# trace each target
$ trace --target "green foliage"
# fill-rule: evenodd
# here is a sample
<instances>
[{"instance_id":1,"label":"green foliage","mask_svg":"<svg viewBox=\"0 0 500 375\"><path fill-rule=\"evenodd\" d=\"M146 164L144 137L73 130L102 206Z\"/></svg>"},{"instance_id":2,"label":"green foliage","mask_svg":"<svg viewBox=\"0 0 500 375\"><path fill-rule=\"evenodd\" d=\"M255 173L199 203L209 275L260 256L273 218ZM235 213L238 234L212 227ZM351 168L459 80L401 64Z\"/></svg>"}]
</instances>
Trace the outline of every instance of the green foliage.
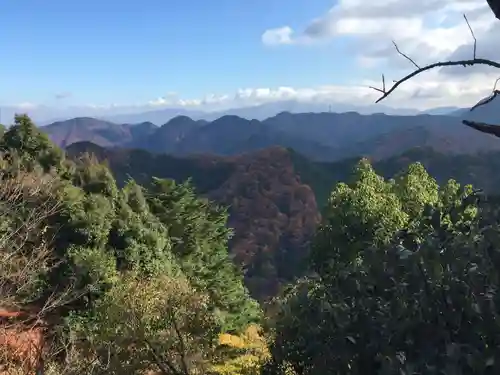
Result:
<instances>
[{"instance_id":1,"label":"green foliage","mask_svg":"<svg viewBox=\"0 0 500 375\"><path fill-rule=\"evenodd\" d=\"M168 229L169 237L172 241L172 251L179 261L183 271L193 285L207 291L210 296L215 308L219 310L224 317L226 331L239 331L245 328L249 323L257 321L259 316L256 302L250 299L247 291L240 282L241 274L228 257L227 244L232 232L226 227L227 215L226 211L216 207L208 201L197 198L189 183L177 184L170 180L153 179L153 184L147 195L147 200L152 212Z\"/></svg>"},{"instance_id":2,"label":"green foliage","mask_svg":"<svg viewBox=\"0 0 500 375\"><path fill-rule=\"evenodd\" d=\"M496 295L499 280L498 227L493 220L478 214L478 198L470 186L462 188L453 180L440 189L420 165L413 165L390 181L385 181L374 173L365 161L358 165L354 180L350 185L338 184L332 195L327 216L312 249L311 276L302 280L292 287L282 300L274 321L274 342L271 348L273 359L267 368L268 373L282 373L282 363L289 362L298 374L411 374L415 373L436 374L495 374L500 368L498 339L500 332L496 319L500 304Z\"/></svg>"},{"instance_id":3,"label":"green foliage","mask_svg":"<svg viewBox=\"0 0 500 375\"><path fill-rule=\"evenodd\" d=\"M68 160L35 126L27 116L17 116L15 124L0 139L0 149L5 155L0 161L8 181L31 176L22 183L30 183L30 189L14 190L15 211L6 211L8 200L0 201L0 245L0 261L10 248L24 252L45 250L43 261L39 265L40 269L29 268L33 277L27 279L24 289L31 295L20 298L11 297L11 303L35 303L36 307L51 302L54 295L64 293L68 298L51 310L51 325L60 327L64 339L72 341L75 352L67 353L67 359L81 370L93 363L101 373L141 373L148 369L160 370L167 361L183 374L193 374L208 363L211 351L220 332L241 330L260 317L259 307L249 296L240 273L229 259L227 247L231 232L226 227L227 213L210 202L197 197L189 184L177 184L167 180L156 179L145 189L132 180L119 188L109 169L89 154L74 161ZM29 230L21 230L37 210L53 207L48 202L58 207L37 218ZM8 234L17 228L26 236L14 238L25 240L15 249ZM113 355L113 369L105 369L107 354ZM44 180L56 181L49 187L44 187ZM11 291L19 288L6 279ZM180 350L181 342L190 347ZM2 295L2 305L8 300Z\"/></svg>"},{"instance_id":4,"label":"green foliage","mask_svg":"<svg viewBox=\"0 0 500 375\"><path fill-rule=\"evenodd\" d=\"M39 131L27 116L17 116L15 124L0 139L0 302L5 306L37 308L51 304L50 312L43 315L58 338L66 344L65 360L52 363L59 373L143 374L151 371L164 374L340 374L496 374L500 369L500 328L498 324L500 268L500 203L491 196L486 200L468 185L462 186L452 179L440 186L420 163L413 164L389 180L379 175L366 159L356 165L350 182L337 184L330 194L321 225L312 244L307 266L308 274L294 284L269 309L270 346L254 324L260 317L260 310L243 285L241 272L231 263L227 249L232 233L227 227L227 211L195 195L192 185L153 177L144 187L133 180L118 185L107 166L88 154L72 162ZM312 181L329 181L320 167L305 174Z\"/></svg>"},{"instance_id":5,"label":"green foliage","mask_svg":"<svg viewBox=\"0 0 500 375\"><path fill-rule=\"evenodd\" d=\"M201 374L208 366L217 344L217 338L220 327L216 316L210 311L207 297L197 292L182 278L175 279L165 276L144 280L133 273L121 275L119 281L98 300L91 312L83 316L70 317L72 344L81 349L69 360L82 370L88 366L92 366L95 374L141 374L147 371L159 371L165 374Z\"/></svg>"},{"instance_id":6,"label":"green foliage","mask_svg":"<svg viewBox=\"0 0 500 375\"><path fill-rule=\"evenodd\" d=\"M54 167L57 168L62 160L62 151L52 144L46 134L37 129L31 120L27 115L16 115L14 123L2 136L0 140L0 151L7 153L14 151L21 158L22 164L25 168L31 169L37 164L41 165L44 170L47 171Z\"/></svg>"},{"instance_id":7,"label":"green foliage","mask_svg":"<svg viewBox=\"0 0 500 375\"><path fill-rule=\"evenodd\" d=\"M361 160L354 171L353 182L349 185L340 182L331 194L329 204L324 213L324 223L318 232L316 243L311 252L311 263L314 270L324 277L332 274L331 269L336 267L339 262L356 262L359 258L360 252L371 244L384 244L388 242L397 230L401 229L408 221L408 214L404 211L402 202L396 193L405 192L404 188L393 182L387 182L374 171L372 167L366 160Z\"/></svg>"}]
</instances>

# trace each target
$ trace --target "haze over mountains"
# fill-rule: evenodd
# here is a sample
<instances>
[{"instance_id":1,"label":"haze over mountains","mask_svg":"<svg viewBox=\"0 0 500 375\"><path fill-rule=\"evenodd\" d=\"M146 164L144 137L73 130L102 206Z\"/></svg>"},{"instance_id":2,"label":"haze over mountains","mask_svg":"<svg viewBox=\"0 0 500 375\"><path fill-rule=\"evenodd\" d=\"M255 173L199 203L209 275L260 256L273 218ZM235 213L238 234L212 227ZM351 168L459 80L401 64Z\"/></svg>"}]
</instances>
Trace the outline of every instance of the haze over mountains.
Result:
<instances>
[{"instance_id":1,"label":"haze over mountains","mask_svg":"<svg viewBox=\"0 0 500 375\"><path fill-rule=\"evenodd\" d=\"M358 105L351 103L316 101L282 100L257 105L220 109L198 109L194 107L126 106L91 107L75 106L57 108L48 106L2 106L0 114L0 123L10 123L16 113L27 113L38 125L46 125L56 121L61 121L77 117L92 117L118 123L132 123L151 122L157 125L162 125L177 116L187 116L197 120L201 119L212 121L226 115L233 115L248 119L263 120L282 112L301 113L313 112L318 113L331 111L339 113L353 111L363 114L384 113L390 115L404 115L429 114L444 115L460 109L456 107L448 107L434 108L424 111L408 108L394 108L380 104L366 105Z\"/></svg>"},{"instance_id":2,"label":"haze over mountains","mask_svg":"<svg viewBox=\"0 0 500 375\"><path fill-rule=\"evenodd\" d=\"M89 117L82 117L53 123L42 128L57 145L64 147L76 142L88 141L104 147L138 148L157 153L165 153L177 156L184 156L196 154L235 155L275 146L291 148L311 159L319 161L333 161L356 156L368 155L375 159L390 157L414 147L430 147L436 150L453 154L469 154L490 150L500 150L500 143L493 137L473 130L461 124L462 117L471 117L479 121L494 122L498 109L498 103L493 102L471 113L455 111L453 115L388 115L380 113L365 115L354 112L338 113L297 113L283 112L263 120L250 120L234 115L225 115L214 120L193 118L183 115L175 117L160 126L150 122L130 123L122 124Z\"/></svg>"}]
</instances>

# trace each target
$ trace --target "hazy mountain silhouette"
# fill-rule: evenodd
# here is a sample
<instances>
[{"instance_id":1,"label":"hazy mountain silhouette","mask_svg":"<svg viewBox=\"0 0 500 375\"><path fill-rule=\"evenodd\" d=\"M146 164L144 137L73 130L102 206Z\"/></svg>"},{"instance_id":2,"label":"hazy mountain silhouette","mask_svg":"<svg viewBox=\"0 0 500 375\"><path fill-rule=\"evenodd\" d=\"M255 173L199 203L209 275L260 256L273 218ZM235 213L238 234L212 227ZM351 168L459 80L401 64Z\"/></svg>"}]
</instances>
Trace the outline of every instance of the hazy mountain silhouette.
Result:
<instances>
[{"instance_id":1,"label":"hazy mountain silhouette","mask_svg":"<svg viewBox=\"0 0 500 375\"><path fill-rule=\"evenodd\" d=\"M295 114L284 112L263 121L246 119L236 116L223 116L213 121L195 120L185 116L178 116L158 128L153 123L128 124L122 125L92 118L79 118L56 123L43 127L53 141L63 147L75 142L89 141L105 147L116 147L139 148L158 153L166 153L179 156L198 154L233 155L255 151L273 146L291 148L314 160L329 161L360 155L371 155L376 158L385 158L402 152L413 147L430 147L442 152L468 154L489 150L500 150L500 143L495 137L478 132L461 124L461 119L456 116L437 116L427 115L405 116L391 116L383 114L361 115L355 112L341 113L303 113Z\"/></svg>"}]
</instances>

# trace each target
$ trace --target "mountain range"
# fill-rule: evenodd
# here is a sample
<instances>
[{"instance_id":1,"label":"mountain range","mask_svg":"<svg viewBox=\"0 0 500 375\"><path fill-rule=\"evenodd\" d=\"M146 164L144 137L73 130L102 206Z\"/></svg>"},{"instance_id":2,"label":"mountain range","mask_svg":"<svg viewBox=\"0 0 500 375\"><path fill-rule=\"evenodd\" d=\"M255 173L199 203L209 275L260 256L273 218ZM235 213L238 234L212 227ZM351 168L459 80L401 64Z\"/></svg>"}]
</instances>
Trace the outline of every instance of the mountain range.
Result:
<instances>
[{"instance_id":1,"label":"mountain range","mask_svg":"<svg viewBox=\"0 0 500 375\"><path fill-rule=\"evenodd\" d=\"M134 123L151 122L157 125L161 125L178 116L187 116L196 120L203 119L211 121L226 115L233 115L251 120L251 119L264 120L268 117L272 117L282 112L303 113L332 111L338 113L354 111L363 114L384 113L390 115L405 115L428 114L445 115L460 109L456 107L448 107L434 108L424 111L407 108L395 108L379 104L361 105L338 102L287 100L282 100L254 105L246 105L242 103L232 108L213 108L209 109L202 107L174 107L147 105L137 106L79 106L53 107L45 105L34 105L26 104L19 106L0 106L0 123L10 123L16 113L26 113L38 124L45 125L55 122L77 117L91 117L117 123Z\"/></svg>"},{"instance_id":2,"label":"mountain range","mask_svg":"<svg viewBox=\"0 0 500 375\"><path fill-rule=\"evenodd\" d=\"M246 283L255 298L264 300L278 292L281 286L299 274L309 243L321 218L321 209L325 204L332 188L337 182L348 180L353 167L362 155L370 158L378 172L389 178L413 161L421 161L440 183L452 177L464 183L471 183L493 192L500 181L496 173L500 164L500 141L495 137L472 130L460 122L469 115L477 120L493 122L498 111L498 104L493 102L473 112L454 111L451 115L400 115L345 113L299 113L283 112L262 120L250 120L234 115L225 115L214 120L177 116L159 126L151 122L121 123L86 117L55 122L39 128L72 157L79 157L84 153L90 153L107 162L118 181L124 182L131 177L146 186L152 177L169 178L181 182L190 179L199 194L229 208L229 224L236 232L230 244L230 251L236 263L244 269Z\"/></svg>"},{"instance_id":3,"label":"mountain range","mask_svg":"<svg viewBox=\"0 0 500 375\"><path fill-rule=\"evenodd\" d=\"M233 115L226 115L212 121L196 119L185 116L177 116L160 126L150 122L123 124L87 117L56 122L41 128L55 143L64 148L73 143L87 141L105 147L137 148L156 153L165 153L177 156L208 154L227 156L256 151L273 146L291 148L313 160L320 161L334 161L366 154L376 160L389 157L415 147L430 147L436 150L452 154L473 154L481 151L500 150L500 143L492 136L478 132L461 124L462 116L420 114L409 116L379 114L363 115L356 112L336 113L297 113L283 112L263 120L250 120ZM498 106L490 107L471 113L482 120L491 120L498 111Z\"/></svg>"},{"instance_id":4,"label":"mountain range","mask_svg":"<svg viewBox=\"0 0 500 375\"><path fill-rule=\"evenodd\" d=\"M454 107L441 108L437 108L422 112L415 109L398 108L394 108L382 105L356 105L344 103L332 103L308 101L308 102L292 100L279 101L250 106L239 107L222 110L210 111L203 111L185 110L170 108L141 112L130 114L123 114L99 117L99 118L110 121L120 123L130 123L151 122L157 125L161 125L173 118L180 115L187 116L197 120L203 119L209 121L213 121L221 117L228 116L236 116L250 120L254 119L262 121L283 112L298 113L320 113L329 111L337 113L350 112L357 112L361 114L365 114L384 113L390 115L413 115L426 113L439 114L445 114L458 109Z\"/></svg>"}]
</instances>

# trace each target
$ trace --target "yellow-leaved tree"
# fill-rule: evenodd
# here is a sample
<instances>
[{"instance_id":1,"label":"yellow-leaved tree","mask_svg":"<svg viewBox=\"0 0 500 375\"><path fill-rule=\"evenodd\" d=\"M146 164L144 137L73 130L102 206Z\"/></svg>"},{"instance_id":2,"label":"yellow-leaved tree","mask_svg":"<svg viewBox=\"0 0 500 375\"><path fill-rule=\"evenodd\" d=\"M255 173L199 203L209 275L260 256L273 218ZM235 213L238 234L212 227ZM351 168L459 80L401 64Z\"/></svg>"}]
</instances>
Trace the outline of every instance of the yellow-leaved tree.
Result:
<instances>
[{"instance_id":1,"label":"yellow-leaved tree","mask_svg":"<svg viewBox=\"0 0 500 375\"><path fill-rule=\"evenodd\" d=\"M243 334L239 335L223 334L219 335L219 356L220 360L211 367L210 374L217 375L255 375L259 374L262 366L270 356L265 338L261 332L261 327L257 325L249 325Z\"/></svg>"}]
</instances>

